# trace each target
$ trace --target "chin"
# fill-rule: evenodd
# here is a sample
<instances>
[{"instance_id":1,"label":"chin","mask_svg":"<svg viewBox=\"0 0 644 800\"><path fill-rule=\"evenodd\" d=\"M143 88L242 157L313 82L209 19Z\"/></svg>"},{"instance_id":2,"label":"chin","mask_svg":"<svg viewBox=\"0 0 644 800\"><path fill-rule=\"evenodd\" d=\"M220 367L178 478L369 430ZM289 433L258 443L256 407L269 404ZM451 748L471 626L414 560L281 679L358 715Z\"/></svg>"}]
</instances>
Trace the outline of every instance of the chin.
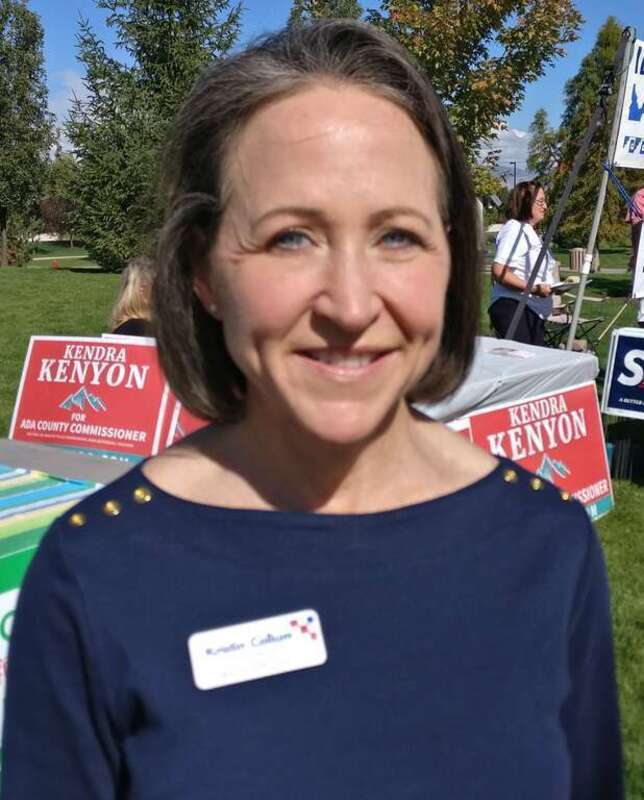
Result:
<instances>
[{"instance_id":1,"label":"chin","mask_svg":"<svg viewBox=\"0 0 644 800\"><path fill-rule=\"evenodd\" d=\"M324 404L308 413L296 414L292 416L293 427L306 437L317 440L321 444L342 447L354 447L363 444L384 433L392 423L400 404L396 403L390 407L379 409L372 406L367 408L362 404L341 403L343 404Z\"/></svg>"}]
</instances>

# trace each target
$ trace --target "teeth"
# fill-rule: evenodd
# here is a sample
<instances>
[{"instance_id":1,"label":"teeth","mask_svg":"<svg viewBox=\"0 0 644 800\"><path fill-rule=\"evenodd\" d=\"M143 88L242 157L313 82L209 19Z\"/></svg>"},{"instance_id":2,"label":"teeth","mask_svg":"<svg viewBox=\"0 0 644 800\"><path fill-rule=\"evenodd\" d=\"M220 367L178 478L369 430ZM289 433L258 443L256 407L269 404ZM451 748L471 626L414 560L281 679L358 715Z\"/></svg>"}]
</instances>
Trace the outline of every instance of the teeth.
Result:
<instances>
[{"instance_id":1,"label":"teeth","mask_svg":"<svg viewBox=\"0 0 644 800\"><path fill-rule=\"evenodd\" d=\"M348 355L339 352L327 351L310 352L311 357L315 360L323 363L348 369L357 369L368 365L376 358L375 354L369 354L365 353Z\"/></svg>"}]
</instances>

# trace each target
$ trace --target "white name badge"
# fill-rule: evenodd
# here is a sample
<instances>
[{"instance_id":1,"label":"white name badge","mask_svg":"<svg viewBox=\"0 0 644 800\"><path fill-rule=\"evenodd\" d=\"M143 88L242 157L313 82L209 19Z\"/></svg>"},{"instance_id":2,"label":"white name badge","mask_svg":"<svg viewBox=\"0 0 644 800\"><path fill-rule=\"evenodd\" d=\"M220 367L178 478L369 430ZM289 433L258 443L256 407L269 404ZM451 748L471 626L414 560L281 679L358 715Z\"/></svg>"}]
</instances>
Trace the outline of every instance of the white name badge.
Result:
<instances>
[{"instance_id":1,"label":"white name badge","mask_svg":"<svg viewBox=\"0 0 644 800\"><path fill-rule=\"evenodd\" d=\"M188 638L188 647L195 685L203 691L318 666L326 663L327 653L319 617L316 611L308 609L253 621L194 633Z\"/></svg>"}]
</instances>

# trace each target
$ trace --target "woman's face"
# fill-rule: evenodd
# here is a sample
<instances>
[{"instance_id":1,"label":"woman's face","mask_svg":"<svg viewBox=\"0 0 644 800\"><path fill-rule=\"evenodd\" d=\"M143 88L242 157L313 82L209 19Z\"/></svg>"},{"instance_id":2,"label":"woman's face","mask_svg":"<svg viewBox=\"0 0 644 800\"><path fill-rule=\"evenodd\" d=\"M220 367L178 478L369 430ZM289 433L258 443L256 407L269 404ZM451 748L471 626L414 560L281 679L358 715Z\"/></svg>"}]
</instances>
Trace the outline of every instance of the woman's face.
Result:
<instances>
[{"instance_id":1,"label":"woman's face","mask_svg":"<svg viewBox=\"0 0 644 800\"><path fill-rule=\"evenodd\" d=\"M222 322L228 351L247 379L247 416L278 437L294 431L339 444L358 443L375 434L403 409L404 397L426 371L440 344L451 257L439 207L440 187L435 159L409 117L393 103L356 88L319 85L266 106L251 119L233 148L226 177L228 196L217 239L210 253L208 267L196 278L195 288L205 307Z\"/></svg>"},{"instance_id":2,"label":"woman's face","mask_svg":"<svg viewBox=\"0 0 644 800\"><path fill-rule=\"evenodd\" d=\"M538 189L531 211L531 224L536 225L540 223L544 219L547 208L547 204L544 192L542 188Z\"/></svg>"}]
</instances>

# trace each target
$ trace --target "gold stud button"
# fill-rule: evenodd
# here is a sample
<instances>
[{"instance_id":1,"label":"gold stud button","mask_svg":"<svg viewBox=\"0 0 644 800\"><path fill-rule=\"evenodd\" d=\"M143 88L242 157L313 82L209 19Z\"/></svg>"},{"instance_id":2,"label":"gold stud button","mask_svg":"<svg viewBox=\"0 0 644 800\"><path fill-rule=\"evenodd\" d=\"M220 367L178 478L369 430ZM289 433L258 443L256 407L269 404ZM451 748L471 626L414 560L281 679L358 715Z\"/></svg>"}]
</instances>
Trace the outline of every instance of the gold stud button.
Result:
<instances>
[{"instance_id":1,"label":"gold stud button","mask_svg":"<svg viewBox=\"0 0 644 800\"><path fill-rule=\"evenodd\" d=\"M109 516L116 516L120 514L121 510L121 504L117 501L113 500L109 500L103 505L102 509L105 514Z\"/></svg>"},{"instance_id":2,"label":"gold stud button","mask_svg":"<svg viewBox=\"0 0 644 800\"><path fill-rule=\"evenodd\" d=\"M532 489L536 491L541 490L544 486L544 482L539 478L535 477L530 480L530 485Z\"/></svg>"},{"instance_id":3,"label":"gold stud button","mask_svg":"<svg viewBox=\"0 0 644 800\"><path fill-rule=\"evenodd\" d=\"M68 519L69 524L74 527L79 527L83 526L86 522L86 516L80 512L72 513Z\"/></svg>"},{"instance_id":4,"label":"gold stud button","mask_svg":"<svg viewBox=\"0 0 644 800\"><path fill-rule=\"evenodd\" d=\"M573 498L570 492L564 490L560 492L561 499L564 501L569 501Z\"/></svg>"},{"instance_id":5,"label":"gold stud button","mask_svg":"<svg viewBox=\"0 0 644 800\"><path fill-rule=\"evenodd\" d=\"M152 494L149 488L141 486L136 488L133 493L133 497L135 502L141 504L148 503L152 498Z\"/></svg>"},{"instance_id":6,"label":"gold stud button","mask_svg":"<svg viewBox=\"0 0 644 800\"><path fill-rule=\"evenodd\" d=\"M509 483L516 483L518 479L518 476L516 471L512 469L508 469L504 471L503 477L505 481Z\"/></svg>"}]
</instances>

